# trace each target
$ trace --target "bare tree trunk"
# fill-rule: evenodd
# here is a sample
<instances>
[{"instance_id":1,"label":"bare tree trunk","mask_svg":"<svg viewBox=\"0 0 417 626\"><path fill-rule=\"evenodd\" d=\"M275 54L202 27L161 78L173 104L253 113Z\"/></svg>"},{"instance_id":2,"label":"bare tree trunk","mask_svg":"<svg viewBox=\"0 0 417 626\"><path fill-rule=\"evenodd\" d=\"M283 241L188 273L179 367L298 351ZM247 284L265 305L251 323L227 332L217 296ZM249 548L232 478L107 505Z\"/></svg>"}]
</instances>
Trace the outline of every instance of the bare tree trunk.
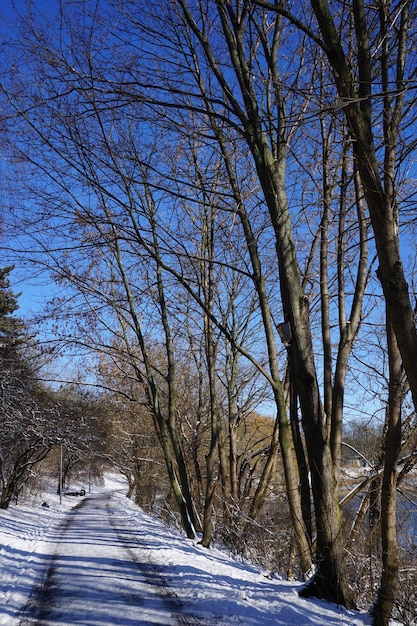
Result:
<instances>
[{"instance_id":1,"label":"bare tree trunk","mask_svg":"<svg viewBox=\"0 0 417 626\"><path fill-rule=\"evenodd\" d=\"M219 458L218 455L219 437L215 385L215 361L213 340L211 331L206 328L207 353L209 384L210 406L210 417L211 429L210 446L209 451L206 457L206 487L204 508L203 533L201 544L205 547L209 547L211 542L213 530L214 502L215 492L218 475ZM210 326L210 320L207 325Z\"/></svg>"},{"instance_id":2,"label":"bare tree trunk","mask_svg":"<svg viewBox=\"0 0 417 626\"><path fill-rule=\"evenodd\" d=\"M331 430L331 445L335 479L337 482L340 472L345 386L348 365L354 342L360 328L363 303L368 277L368 233L367 222L361 187L356 167L354 172L357 218L359 233L359 259L353 300L349 316L346 310L344 279L342 275L345 269L343 236L344 238L344 208L341 207L338 248L338 288L339 310L339 325L340 335L334 377L332 399ZM347 168L347 163L343 163L343 168Z\"/></svg>"},{"instance_id":3,"label":"bare tree trunk","mask_svg":"<svg viewBox=\"0 0 417 626\"><path fill-rule=\"evenodd\" d=\"M269 358L271 375L274 382L274 395L277 408L277 422L270 448L269 458L251 506L250 515L253 517L265 495L265 487L268 483L270 474L275 466L275 460L279 441L283 462L287 493L301 567L302 571L306 573L310 570L312 557L309 533L304 523L295 462L291 429L288 417L283 387L279 376L275 343L271 317L256 244L247 216L241 210L240 215L245 234L247 245L251 256L253 271L253 279L258 295L263 318Z\"/></svg>"},{"instance_id":4,"label":"bare tree trunk","mask_svg":"<svg viewBox=\"0 0 417 626\"><path fill-rule=\"evenodd\" d=\"M189 538L195 538L195 527L193 523L193 516L194 510L190 508L184 496L175 466L175 455L169 426L162 413L158 388L154 378L152 367L142 330L139 318L137 314L130 284L123 263L116 231L112 247L115 256L126 297L127 303L136 337L138 341L145 368L146 386L146 393L156 429L163 451L169 479L179 509L184 530ZM131 363L139 382L143 382L143 377L136 362L135 355L130 353ZM126 345L129 346L129 340L125 337Z\"/></svg>"},{"instance_id":5,"label":"bare tree trunk","mask_svg":"<svg viewBox=\"0 0 417 626\"><path fill-rule=\"evenodd\" d=\"M237 404L237 400L235 391L237 382L238 360L238 355L234 346L231 346L229 358L230 364L230 373L228 383L228 410L229 416L228 420L229 434L229 464L231 505L236 506L238 502L238 464L237 435L236 431L239 421L239 408Z\"/></svg>"},{"instance_id":6,"label":"bare tree trunk","mask_svg":"<svg viewBox=\"0 0 417 626\"><path fill-rule=\"evenodd\" d=\"M216 389L216 348L212 322L214 289L213 275L214 269L214 221L213 206L202 206L203 220L201 251L201 271L202 289L207 312L204 316L204 325L205 347L209 384L210 439L209 451L206 457L206 485L203 526L203 533L201 544L205 547L209 547L211 542L213 530L214 501L216 484L218 479L220 460L219 453L223 452L219 447L224 444L221 440Z\"/></svg>"},{"instance_id":7,"label":"bare tree trunk","mask_svg":"<svg viewBox=\"0 0 417 626\"><path fill-rule=\"evenodd\" d=\"M309 476L310 472L300 429L298 410L298 394L295 373L291 370L293 369L292 356L292 347L288 346L287 350L288 354L289 384L289 394L290 420L292 435L297 462L300 484L300 490L301 506L304 525L311 545L313 545L313 522L311 500L311 494Z\"/></svg>"},{"instance_id":8,"label":"bare tree trunk","mask_svg":"<svg viewBox=\"0 0 417 626\"><path fill-rule=\"evenodd\" d=\"M389 363L389 381L388 424L385 439L384 469L381 492L381 531L382 553L382 574L377 599L372 612L375 626L388 626L398 589L398 574L399 562L396 529L396 521L397 509L396 504L397 466L401 445L401 408L403 396L402 380L403 374L400 354L398 348L392 323L387 312L387 332Z\"/></svg>"},{"instance_id":9,"label":"bare tree trunk","mask_svg":"<svg viewBox=\"0 0 417 626\"><path fill-rule=\"evenodd\" d=\"M148 199L148 203L153 239L153 243L157 265L156 274L161 318L165 336L165 346L167 358L168 405L168 426L173 449L175 454L183 494L186 504L189 518L192 525L197 531L201 531L201 525L196 508L194 503L188 471L182 448L177 426L176 377L176 370L173 344L167 309L162 273L162 268L160 262L160 254L157 234L153 202L151 196L150 191L145 183Z\"/></svg>"},{"instance_id":10,"label":"bare tree trunk","mask_svg":"<svg viewBox=\"0 0 417 626\"><path fill-rule=\"evenodd\" d=\"M240 500L238 470L239 459L238 448L238 429L242 419L241 410L238 404L238 390L239 353L235 345L226 345L227 354L226 358L227 364L226 382L228 407L229 467L229 479L230 483L227 510L225 508L225 522L230 521L231 516L240 504ZM232 331L235 336L237 330L232 324Z\"/></svg>"}]
</instances>

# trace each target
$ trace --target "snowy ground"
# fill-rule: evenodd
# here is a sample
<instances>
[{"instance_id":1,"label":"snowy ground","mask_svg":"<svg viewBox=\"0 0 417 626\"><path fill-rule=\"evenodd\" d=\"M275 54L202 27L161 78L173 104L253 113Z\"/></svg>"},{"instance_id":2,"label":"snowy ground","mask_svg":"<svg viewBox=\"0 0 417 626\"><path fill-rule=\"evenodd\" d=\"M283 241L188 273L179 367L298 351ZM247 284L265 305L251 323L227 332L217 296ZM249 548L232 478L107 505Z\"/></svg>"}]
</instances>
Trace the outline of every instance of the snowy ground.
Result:
<instances>
[{"instance_id":1,"label":"snowy ground","mask_svg":"<svg viewBox=\"0 0 417 626\"><path fill-rule=\"evenodd\" d=\"M224 552L216 549L207 550L180 534L164 526L161 522L139 510L124 496L124 490L109 484L104 490L109 492L107 497L95 493L87 506L71 510L80 500L64 496L61 506L56 496L42 497L49 502L49 508L42 507L42 498L30 505L23 503L0 512L0 626L22 626L28 624L50 624L105 626L116 624L120 626L184 624L228 626L305 626L309 625L362 626L370 623L369 617L322 602L302 599L297 596L299 585L266 577L264 572L237 561ZM53 554L57 568L60 558L68 572L77 600L70 613L53 616L53 621L30 621L21 610L31 608L31 591L44 580ZM120 609L115 600L115 590L120 587L126 601L126 608ZM56 556L56 541L65 543L65 556ZM124 544L120 546L109 531L111 526ZM94 581L94 598L87 591L89 580ZM82 559L84 570L74 569L72 564ZM83 537L82 543L71 523L77 524ZM151 579L161 587L158 592L149 587ZM135 596L142 598L136 608L131 600ZM100 610L93 609L92 601L97 601ZM174 617L178 611L183 613L184 619ZM93 559L91 550L98 551ZM118 606L117 615L112 612Z\"/></svg>"}]
</instances>

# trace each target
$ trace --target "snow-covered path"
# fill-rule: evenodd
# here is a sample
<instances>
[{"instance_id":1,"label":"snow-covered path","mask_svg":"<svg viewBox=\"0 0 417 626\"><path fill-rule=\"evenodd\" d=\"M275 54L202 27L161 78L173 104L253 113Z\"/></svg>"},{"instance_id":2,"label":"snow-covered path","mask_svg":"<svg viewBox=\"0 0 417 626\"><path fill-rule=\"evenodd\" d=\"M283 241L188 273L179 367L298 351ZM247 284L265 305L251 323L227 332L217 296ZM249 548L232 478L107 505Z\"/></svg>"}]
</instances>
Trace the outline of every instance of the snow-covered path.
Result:
<instances>
[{"instance_id":1,"label":"snow-covered path","mask_svg":"<svg viewBox=\"0 0 417 626\"><path fill-rule=\"evenodd\" d=\"M19 626L71 626L78 624L93 626L103 626L117 624L141 626L158 624L168 626L187 622L184 616L176 618L181 610L179 603L164 587L162 579L154 566L140 558L140 550L132 529L124 527L123 520L111 500L109 492L88 497L69 513L65 522L59 529L57 540L50 562L45 569L46 577L36 585Z\"/></svg>"},{"instance_id":2,"label":"snow-covered path","mask_svg":"<svg viewBox=\"0 0 417 626\"><path fill-rule=\"evenodd\" d=\"M306 600L298 596L301 583L287 581L234 558L225 551L214 547L208 550L200 545L198 538L189 541L182 532L168 527L160 520L140 509L125 496L126 486L119 476L109 476L101 489L79 501L65 496L62 503L50 490L6 510L0 510L0 626L170 626L341 626L368 626L371 622L369 616L351 611L317 600Z\"/></svg>"}]
</instances>

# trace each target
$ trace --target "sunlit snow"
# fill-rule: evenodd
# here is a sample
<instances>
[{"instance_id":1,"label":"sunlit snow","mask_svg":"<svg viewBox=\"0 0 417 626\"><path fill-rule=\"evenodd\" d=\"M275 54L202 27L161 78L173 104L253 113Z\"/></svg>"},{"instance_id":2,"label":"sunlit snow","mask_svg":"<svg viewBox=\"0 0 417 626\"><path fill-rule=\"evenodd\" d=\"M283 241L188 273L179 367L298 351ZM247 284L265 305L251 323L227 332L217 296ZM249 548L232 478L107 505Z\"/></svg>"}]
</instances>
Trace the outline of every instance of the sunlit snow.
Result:
<instances>
[{"instance_id":1,"label":"sunlit snow","mask_svg":"<svg viewBox=\"0 0 417 626\"><path fill-rule=\"evenodd\" d=\"M61 625L106 626L184 625L253 626L313 625L362 626L370 623L369 617L323 602L298 598L299 585L275 578L268 578L264 572L240 562L219 549L206 549L182 534L166 527L158 520L144 513L126 498L124 489L112 482L81 499L64 497L61 506L56 496L45 496L50 507L41 507L42 499L9 507L8 511L0 511L0 591L1 595L0 626L57 626Z\"/></svg>"}]
</instances>

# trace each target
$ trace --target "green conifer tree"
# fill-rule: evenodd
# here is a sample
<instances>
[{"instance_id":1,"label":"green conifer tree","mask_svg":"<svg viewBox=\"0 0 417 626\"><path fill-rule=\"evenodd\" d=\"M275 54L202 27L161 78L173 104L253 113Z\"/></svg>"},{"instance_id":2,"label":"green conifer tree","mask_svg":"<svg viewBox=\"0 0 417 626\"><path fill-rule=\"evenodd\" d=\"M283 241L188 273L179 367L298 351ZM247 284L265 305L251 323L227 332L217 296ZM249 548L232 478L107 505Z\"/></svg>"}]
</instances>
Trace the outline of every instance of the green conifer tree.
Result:
<instances>
[{"instance_id":1,"label":"green conifer tree","mask_svg":"<svg viewBox=\"0 0 417 626\"><path fill-rule=\"evenodd\" d=\"M2 345L17 343L25 327L22 320L12 315L19 307L17 300L20 294L15 294L10 288L9 274L15 268L12 266L0 268L0 340Z\"/></svg>"}]
</instances>

